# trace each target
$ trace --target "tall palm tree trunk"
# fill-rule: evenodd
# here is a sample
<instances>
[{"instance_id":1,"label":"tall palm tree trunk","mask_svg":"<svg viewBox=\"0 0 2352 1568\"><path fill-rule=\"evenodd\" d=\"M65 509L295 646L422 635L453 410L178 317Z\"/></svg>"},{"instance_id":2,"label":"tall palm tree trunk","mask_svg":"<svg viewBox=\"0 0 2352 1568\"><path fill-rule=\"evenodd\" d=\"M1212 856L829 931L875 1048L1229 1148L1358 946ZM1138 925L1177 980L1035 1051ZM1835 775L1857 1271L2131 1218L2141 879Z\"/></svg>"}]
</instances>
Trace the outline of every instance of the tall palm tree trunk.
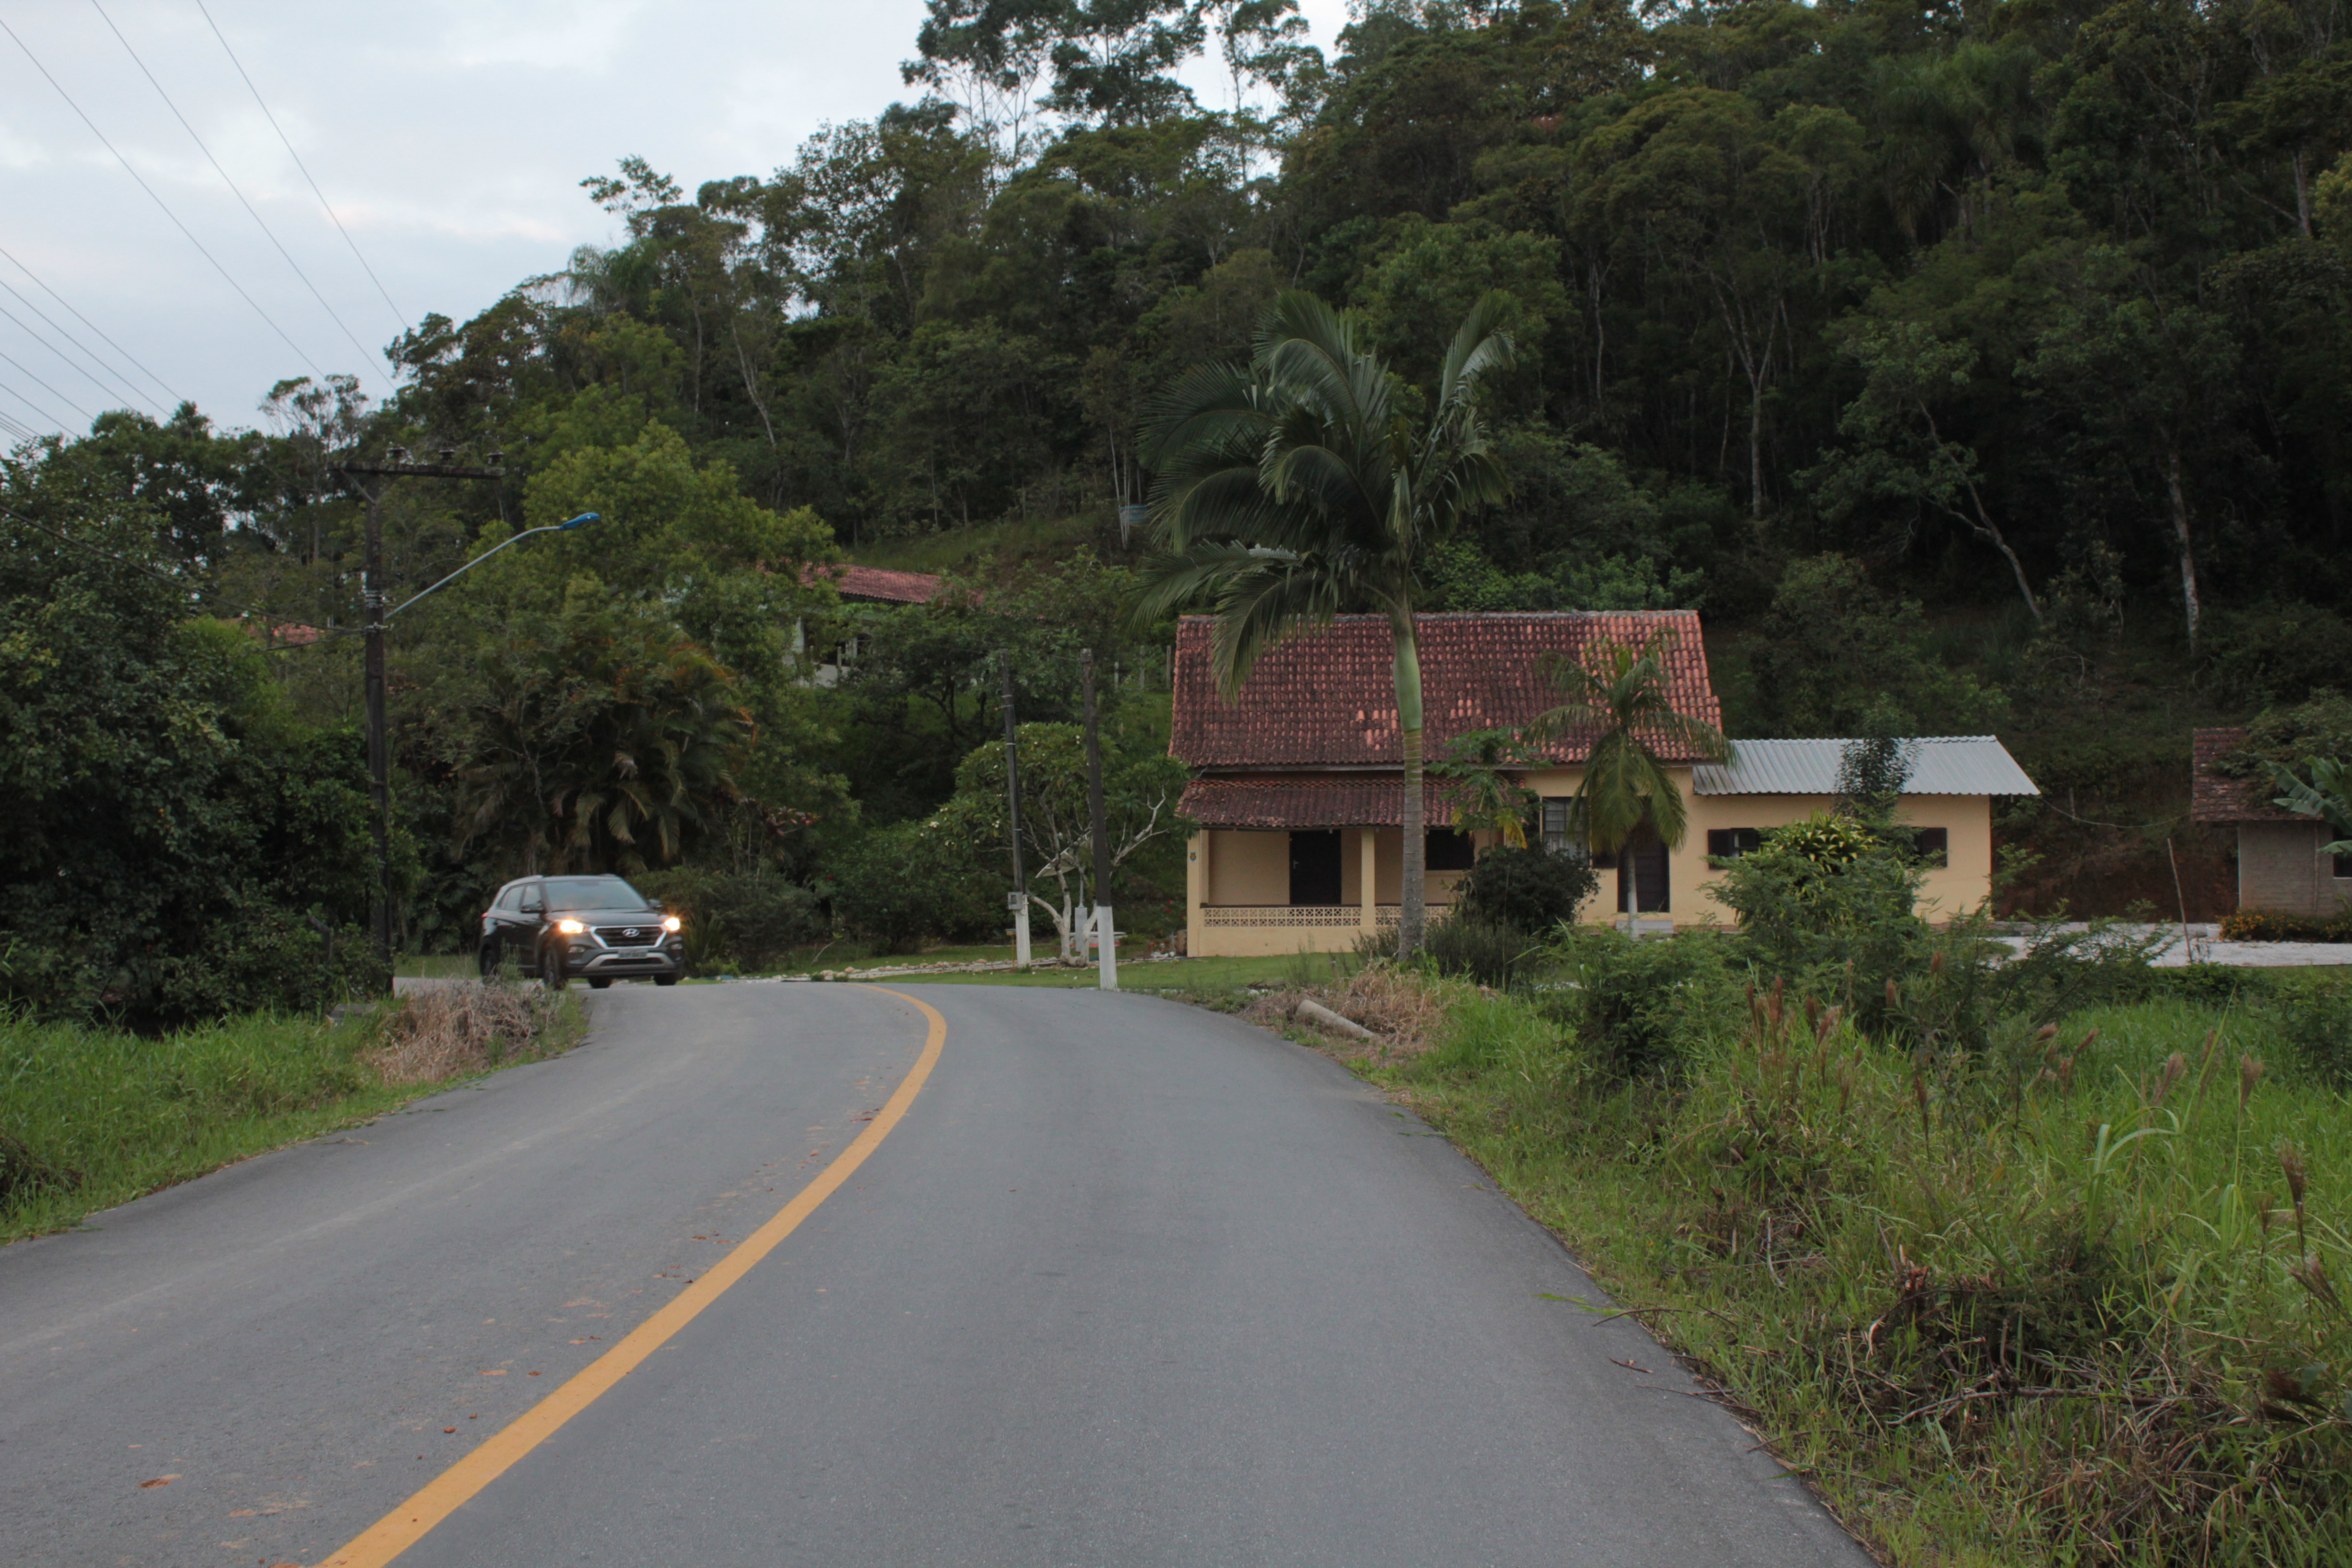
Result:
<instances>
[{"instance_id":1,"label":"tall palm tree trunk","mask_svg":"<svg viewBox=\"0 0 2352 1568\"><path fill-rule=\"evenodd\" d=\"M1407 959L1422 945L1424 924L1425 849L1423 778L1423 718L1416 631L1411 612L1392 621L1394 677L1403 762L1402 823L1402 852L1398 957Z\"/></svg>"}]
</instances>

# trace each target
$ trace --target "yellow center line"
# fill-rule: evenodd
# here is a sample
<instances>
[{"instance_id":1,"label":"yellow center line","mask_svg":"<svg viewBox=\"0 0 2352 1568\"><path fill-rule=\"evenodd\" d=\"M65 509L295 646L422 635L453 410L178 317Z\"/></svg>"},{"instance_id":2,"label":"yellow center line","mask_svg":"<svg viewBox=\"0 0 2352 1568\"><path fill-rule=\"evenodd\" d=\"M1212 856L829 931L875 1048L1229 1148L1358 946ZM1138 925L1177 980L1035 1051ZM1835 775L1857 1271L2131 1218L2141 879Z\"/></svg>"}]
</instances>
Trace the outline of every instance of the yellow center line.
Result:
<instances>
[{"instance_id":1,"label":"yellow center line","mask_svg":"<svg viewBox=\"0 0 2352 1568\"><path fill-rule=\"evenodd\" d=\"M872 1122L817 1176L755 1232L603 1355L456 1463L345 1546L321 1561L317 1568L376 1568L392 1562L614 1385L744 1276L824 1203L887 1136L919 1092L940 1055L946 1034L944 1017L932 1006L904 993L873 984L861 987L908 1002L928 1019L928 1036L914 1066Z\"/></svg>"}]
</instances>

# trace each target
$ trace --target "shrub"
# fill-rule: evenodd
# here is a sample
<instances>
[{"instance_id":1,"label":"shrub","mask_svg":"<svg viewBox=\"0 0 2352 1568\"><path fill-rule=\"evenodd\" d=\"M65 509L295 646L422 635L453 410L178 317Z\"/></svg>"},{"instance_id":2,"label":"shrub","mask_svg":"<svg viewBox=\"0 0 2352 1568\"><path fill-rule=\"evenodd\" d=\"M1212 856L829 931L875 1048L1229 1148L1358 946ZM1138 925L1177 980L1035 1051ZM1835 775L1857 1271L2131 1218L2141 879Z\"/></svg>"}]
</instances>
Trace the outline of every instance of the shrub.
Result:
<instances>
[{"instance_id":1,"label":"shrub","mask_svg":"<svg viewBox=\"0 0 2352 1568\"><path fill-rule=\"evenodd\" d=\"M1923 962L1931 939L1929 929L1915 911L1923 872L1915 856L1847 818L1820 815L1766 835L1762 847L1727 864L1715 888L1716 897L1738 915L1742 952L1769 975L1785 978L1795 991L1820 994L1839 994L1849 1002L1873 1007L1886 981Z\"/></svg>"},{"instance_id":2,"label":"shrub","mask_svg":"<svg viewBox=\"0 0 2352 1568\"><path fill-rule=\"evenodd\" d=\"M2239 910L2226 916L2220 926L2220 939L2233 942L2294 942L2333 943L2352 942L2352 911L2332 917L2256 910Z\"/></svg>"},{"instance_id":3,"label":"shrub","mask_svg":"<svg viewBox=\"0 0 2352 1568\"><path fill-rule=\"evenodd\" d=\"M771 868L729 871L683 868L636 877L635 886L683 920L690 965L697 970L723 969L756 972L777 967L793 949L821 942L829 929L815 891Z\"/></svg>"},{"instance_id":4,"label":"shrub","mask_svg":"<svg viewBox=\"0 0 2352 1568\"><path fill-rule=\"evenodd\" d=\"M247 1013L317 1011L342 1002L390 992L390 973L379 963L366 932L349 927L324 937L298 914L275 905L248 900L217 929L206 932L194 950L167 958L156 965L152 985L129 987L155 997L163 1015L184 1018L220 1018Z\"/></svg>"},{"instance_id":5,"label":"shrub","mask_svg":"<svg viewBox=\"0 0 2352 1568\"><path fill-rule=\"evenodd\" d=\"M879 952L913 952L926 937L976 938L1003 928L1002 884L972 863L950 833L924 823L906 823L874 830L828 859L834 913L851 931L873 942Z\"/></svg>"},{"instance_id":6,"label":"shrub","mask_svg":"<svg viewBox=\"0 0 2352 1568\"><path fill-rule=\"evenodd\" d=\"M2302 1077L2310 1081L2338 1089L2352 1088L2352 981L2305 977L2274 988L2265 1008Z\"/></svg>"},{"instance_id":7,"label":"shrub","mask_svg":"<svg viewBox=\"0 0 2352 1568\"><path fill-rule=\"evenodd\" d=\"M1575 988L1549 994L1546 1012L1571 1026L1594 1064L1622 1077L1674 1074L1712 1030L1722 1030L1739 1006L1738 991L1723 939L1705 933L1685 933L1663 939L1638 939L1609 929L1587 929L1567 932L1559 949Z\"/></svg>"},{"instance_id":8,"label":"shrub","mask_svg":"<svg viewBox=\"0 0 2352 1568\"><path fill-rule=\"evenodd\" d=\"M1538 847L1517 848L1500 845L1484 853L1460 886L1457 920L1515 928L1527 932L1546 932L1560 922L1574 922L1580 909L1595 895L1599 880L1588 859L1580 855L1556 853Z\"/></svg>"},{"instance_id":9,"label":"shrub","mask_svg":"<svg viewBox=\"0 0 2352 1568\"><path fill-rule=\"evenodd\" d=\"M1524 980L1549 956L1543 941L1518 925L1478 919L1458 911L1454 917L1437 921L1428 928L1422 951L1425 960L1439 974L1466 977L1481 984L1505 990Z\"/></svg>"}]
</instances>

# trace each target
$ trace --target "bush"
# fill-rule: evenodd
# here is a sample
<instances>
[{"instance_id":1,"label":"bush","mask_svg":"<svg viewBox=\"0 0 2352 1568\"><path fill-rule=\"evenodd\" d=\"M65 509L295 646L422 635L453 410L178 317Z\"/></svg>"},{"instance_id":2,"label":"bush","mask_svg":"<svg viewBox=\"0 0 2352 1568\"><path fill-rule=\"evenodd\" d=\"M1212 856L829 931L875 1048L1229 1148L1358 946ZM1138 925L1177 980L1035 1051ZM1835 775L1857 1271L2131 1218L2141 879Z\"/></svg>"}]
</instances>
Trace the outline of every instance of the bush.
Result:
<instances>
[{"instance_id":1,"label":"bush","mask_svg":"<svg viewBox=\"0 0 2352 1568\"><path fill-rule=\"evenodd\" d=\"M1739 1008L1739 989L1722 938L1695 931L1661 939L1637 939L1612 930L1589 929L1568 932L1559 949L1575 988L1550 994L1545 1011L1571 1026L1593 1064L1621 1077L1672 1076L1713 1031L1724 1030Z\"/></svg>"},{"instance_id":2,"label":"bush","mask_svg":"<svg viewBox=\"0 0 2352 1568\"><path fill-rule=\"evenodd\" d=\"M815 891L766 867L740 872L680 868L636 877L635 886L683 920L690 967L698 972L726 970L755 973L778 967L792 950L819 942L828 934L828 925Z\"/></svg>"},{"instance_id":3,"label":"bush","mask_svg":"<svg viewBox=\"0 0 2352 1568\"><path fill-rule=\"evenodd\" d=\"M1783 978L1795 992L1835 995L1868 1009L1877 1007L1886 982L1924 961L1932 933L1915 910L1923 872L1916 858L1857 823L1842 817L1818 816L1767 834L1762 847L1729 863L1716 886L1716 897L1738 915L1742 952L1768 975Z\"/></svg>"},{"instance_id":4,"label":"bush","mask_svg":"<svg viewBox=\"0 0 2352 1568\"><path fill-rule=\"evenodd\" d=\"M971 862L950 833L924 823L904 823L873 831L828 859L834 913L852 932L871 942L879 953L916 952L926 936L970 940L990 936L1003 926L1003 883Z\"/></svg>"},{"instance_id":5,"label":"bush","mask_svg":"<svg viewBox=\"0 0 2352 1568\"><path fill-rule=\"evenodd\" d=\"M1427 929L1422 951L1424 959L1439 974L1466 977L1481 984L1505 990L1528 978L1549 955L1542 940L1518 925L1477 919L1459 911L1451 918L1436 921Z\"/></svg>"},{"instance_id":6,"label":"bush","mask_svg":"<svg viewBox=\"0 0 2352 1568\"><path fill-rule=\"evenodd\" d=\"M2239 910L2225 917L2220 927L2220 940L2234 942L2294 942L2335 943L2352 943L2352 911L2332 917L2254 910Z\"/></svg>"},{"instance_id":7,"label":"bush","mask_svg":"<svg viewBox=\"0 0 2352 1568\"><path fill-rule=\"evenodd\" d=\"M1516 848L1499 845L1482 855L1461 886L1455 918L1460 921L1515 928L1525 932L1546 932L1560 922L1573 923L1580 909L1596 894L1599 880L1588 859L1581 856L1556 853L1539 847Z\"/></svg>"},{"instance_id":8,"label":"bush","mask_svg":"<svg viewBox=\"0 0 2352 1568\"><path fill-rule=\"evenodd\" d=\"M2352 1088L2352 981L2305 977L2275 987L2264 1009L2293 1058L2294 1066L2305 1079L2336 1089Z\"/></svg>"}]
</instances>

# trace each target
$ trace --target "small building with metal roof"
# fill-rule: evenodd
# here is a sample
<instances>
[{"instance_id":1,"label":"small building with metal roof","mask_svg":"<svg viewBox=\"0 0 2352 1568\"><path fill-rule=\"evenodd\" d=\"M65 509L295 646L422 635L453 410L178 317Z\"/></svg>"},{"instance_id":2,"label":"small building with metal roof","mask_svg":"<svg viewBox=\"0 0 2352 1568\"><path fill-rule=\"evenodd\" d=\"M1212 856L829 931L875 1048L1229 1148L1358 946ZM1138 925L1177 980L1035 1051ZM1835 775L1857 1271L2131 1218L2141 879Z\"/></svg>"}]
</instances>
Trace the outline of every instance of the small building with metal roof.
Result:
<instances>
[{"instance_id":1,"label":"small building with metal roof","mask_svg":"<svg viewBox=\"0 0 2352 1568\"><path fill-rule=\"evenodd\" d=\"M2277 789L2267 777L2246 773L2234 763L2249 735L2243 727L2199 729L2193 731L2192 818L2198 822L2234 827L2236 838L2237 900L2240 908L2321 916L2339 915L2352 900L2352 857L2322 852L2334 837L2323 818L2294 812L2275 804Z\"/></svg>"}]
</instances>

